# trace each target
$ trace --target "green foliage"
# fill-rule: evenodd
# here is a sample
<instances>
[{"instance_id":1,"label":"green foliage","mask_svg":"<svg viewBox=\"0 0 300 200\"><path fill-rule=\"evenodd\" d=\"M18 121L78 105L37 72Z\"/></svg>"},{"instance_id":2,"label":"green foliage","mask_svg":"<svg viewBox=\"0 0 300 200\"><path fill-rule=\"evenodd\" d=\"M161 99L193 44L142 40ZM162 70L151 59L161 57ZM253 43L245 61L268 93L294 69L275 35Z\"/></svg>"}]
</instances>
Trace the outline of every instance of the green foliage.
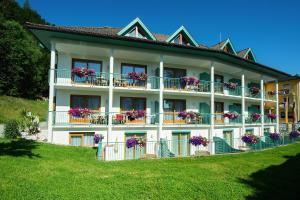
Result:
<instances>
[{"instance_id":1,"label":"green foliage","mask_svg":"<svg viewBox=\"0 0 300 200\"><path fill-rule=\"evenodd\" d=\"M28 111L25 109L23 110L22 110L21 114L23 117L23 118L20 124L21 124L21 130L25 131L30 135L35 135L40 132L39 127L39 117L33 113Z\"/></svg>"},{"instance_id":2,"label":"green foliage","mask_svg":"<svg viewBox=\"0 0 300 200\"><path fill-rule=\"evenodd\" d=\"M297 182L299 178L299 169L300 147L299 143L264 151L238 154L191 158L182 158L150 160L102 162L95 159L95 149L90 148L61 146L29 141L11 141L0 138L0 191L2 199L132 199L225 199L299 199L299 186ZM265 197L261 192L269 196Z\"/></svg>"},{"instance_id":3,"label":"green foliage","mask_svg":"<svg viewBox=\"0 0 300 200\"><path fill-rule=\"evenodd\" d=\"M15 120L10 120L5 124L4 131L4 136L7 138L15 139L16 138L20 136L21 136L19 129L19 125L17 121Z\"/></svg>"},{"instance_id":4,"label":"green foliage","mask_svg":"<svg viewBox=\"0 0 300 200\"><path fill-rule=\"evenodd\" d=\"M24 118L21 114L21 113L23 109L29 110L38 115L40 119L40 121L45 121L47 117L48 105L48 101L40 100L30 100L21 98L6 96L0 96L0 123L4 123L10 120L11 119L15 119L19 121L20 121Z\"/></svg>"},{"instance_id":5,"label":"green foliage","mask_svg":"<svg viewBox=\"0 0 300 200\"><path fill-rule=\"evenodd\" d=\"M39 45L33 36L20 25L25 23L27 21L45 24L46 22L39 16L37 12L31 9L28 2L26 0L23 8L18 5L19 4L12 0L4 0L0 2L0 64L1 68L0 79L0 94L5 95L23 97L33 99L48 95L48 85L47 87L48 76L49 54L43 49Z\"/></svg>"}]
</instances>

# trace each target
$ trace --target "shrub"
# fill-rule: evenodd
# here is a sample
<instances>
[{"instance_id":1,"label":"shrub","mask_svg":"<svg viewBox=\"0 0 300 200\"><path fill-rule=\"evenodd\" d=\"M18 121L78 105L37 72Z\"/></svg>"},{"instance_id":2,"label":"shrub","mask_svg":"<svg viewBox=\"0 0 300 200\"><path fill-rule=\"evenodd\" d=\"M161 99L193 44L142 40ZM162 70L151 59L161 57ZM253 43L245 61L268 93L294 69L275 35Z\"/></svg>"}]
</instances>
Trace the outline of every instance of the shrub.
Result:
<instances>
[{"instance_id":1,"label":"shrub","mask_svg":"<svg viewBox=\"0 0 300 200\"><path fill-rule=\"evenodd\" d=\"M4 135L7 139L8 138L14 139L21 136L21 134L19 130L19 125L17 121L15 120L10 120L5 124L4 131Z\"/></svg>"}]
</instances>

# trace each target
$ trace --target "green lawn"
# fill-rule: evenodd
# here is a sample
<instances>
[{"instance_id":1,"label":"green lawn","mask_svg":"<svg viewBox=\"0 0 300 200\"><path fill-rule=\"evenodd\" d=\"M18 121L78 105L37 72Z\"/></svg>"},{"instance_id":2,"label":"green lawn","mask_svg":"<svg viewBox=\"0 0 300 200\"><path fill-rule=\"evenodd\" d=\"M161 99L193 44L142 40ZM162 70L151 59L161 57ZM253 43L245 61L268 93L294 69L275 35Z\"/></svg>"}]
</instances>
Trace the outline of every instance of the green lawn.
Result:
<instances>
[{"instance_id":1,"label":"green lawn","mask_svg":"<svg viewBox=\"0 0 300 200\"><path fill-rule=\"evenodd\" d=\"M256 152L228 155L194 158L150 160L104 162L95 160L95 149L76 147L59 146L18 140L12 141L0 139L0 199L227 199L296 199L300 197L300 147L299 143L260 152Z\"/></svg>"},{"instance_id":2,"label":"green lawn","mask_svg":"<svg viewBox=\"0 0 300 200\"><path fill-rule=\"evenodd\" d=\"M45 121L47 116L48 106L48 101L36 100L31 100L14 97L6 96L0 96L0 123L4 123L8 120L13 119L17 119L17 120L21 118L21 112L24 108L25 109L39 115L40 119L40 121Z\"/></svg>"}]
</instances>

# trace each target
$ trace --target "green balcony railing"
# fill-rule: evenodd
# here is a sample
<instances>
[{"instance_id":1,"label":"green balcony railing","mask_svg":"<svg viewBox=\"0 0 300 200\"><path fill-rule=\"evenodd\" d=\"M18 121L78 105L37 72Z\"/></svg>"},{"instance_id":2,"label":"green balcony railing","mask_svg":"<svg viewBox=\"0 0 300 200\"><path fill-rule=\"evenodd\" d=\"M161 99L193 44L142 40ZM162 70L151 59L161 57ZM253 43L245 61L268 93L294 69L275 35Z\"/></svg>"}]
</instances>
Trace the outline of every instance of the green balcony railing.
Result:
<instances>
[{"instance_id":1,"label":"green balcony railing","mask_svg":"<svg viewBox=\"0 0 300 200\"><path fill-rule=\"evenodd\" d=\"M159 88L159 77L153 76L149 76L143 80L134 79L127 74L122 74L114 73L113 76L113 81L114 87L139 88L160 89Z\"/></svg>"},{"instance_id":2,"label":"green balcony railing","mask_svg":"<svg viewBox=\"0 0 300 200\"><path fill-rule=\"evenodd\" d=\"M210 83L211 82L207 81L200 80L199 83L192 84L188 84L184 81L184 77L180 78L164 78L164 89L173 90L182 90L200 92L210 92Z\"/></svg>"}]
</instances>

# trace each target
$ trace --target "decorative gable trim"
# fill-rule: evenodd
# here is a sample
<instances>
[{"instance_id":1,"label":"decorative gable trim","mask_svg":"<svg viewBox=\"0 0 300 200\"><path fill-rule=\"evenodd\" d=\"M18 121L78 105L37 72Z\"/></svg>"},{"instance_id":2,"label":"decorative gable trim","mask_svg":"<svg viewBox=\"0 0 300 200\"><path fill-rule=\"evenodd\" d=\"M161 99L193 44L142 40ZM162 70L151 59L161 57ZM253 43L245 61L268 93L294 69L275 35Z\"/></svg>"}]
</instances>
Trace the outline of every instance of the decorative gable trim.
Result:
<instances>
[{"instance_id":1,"label":"decorative gable trim","mask_svg":"<svg viewBox=\"0 0 300 200\"><path fill-rule=\"evenodd\" d=\"M252 48L248 48L247 52L244 54L243 58L247 59L247 57L250 53L252 57L254 62L256 62L256 59L252 50L250 49Z\"/></svg>"},{"instance_id":2,"label":"decorative gable trim","mask_svg":"<svg viewBox=\"0 0 300 200\"><path fill-rule=\"evenodd\" d=\"M231 49L232 49L234 54L237 55L237 54L229 38L228 38L223 45L223 46L220 47L221 51L222 50L228 45L230 45Z\"/></svg>"},{"instance_id":3,"label":"decorative gable trim","mask_svg":"<svg viewBox=\"0 0 300 200\"><path fill-rule=\"evenodd\" d=\"M183 32L187 38L190 42L192 46L198 46L197 42L196 42L186 29L184 26L182 26L174 32L166 41L166 42L170 42L177 37L179 33Z\"/></svg>"},{"instance_id":4,"label":"decorative gable trim","mask_svg":"<svg viewBox=\"0 0 300 200\"><path fill-rule=\"evenodd\" d=\"M121 30L117 33L119 36L123 36L128 33L128 32L132 30L132 28L138 24L144 31L146 34L148 39L155 41L156 39L153 35L140 19L137 17Z\"/></svg>"}]
</instances>

